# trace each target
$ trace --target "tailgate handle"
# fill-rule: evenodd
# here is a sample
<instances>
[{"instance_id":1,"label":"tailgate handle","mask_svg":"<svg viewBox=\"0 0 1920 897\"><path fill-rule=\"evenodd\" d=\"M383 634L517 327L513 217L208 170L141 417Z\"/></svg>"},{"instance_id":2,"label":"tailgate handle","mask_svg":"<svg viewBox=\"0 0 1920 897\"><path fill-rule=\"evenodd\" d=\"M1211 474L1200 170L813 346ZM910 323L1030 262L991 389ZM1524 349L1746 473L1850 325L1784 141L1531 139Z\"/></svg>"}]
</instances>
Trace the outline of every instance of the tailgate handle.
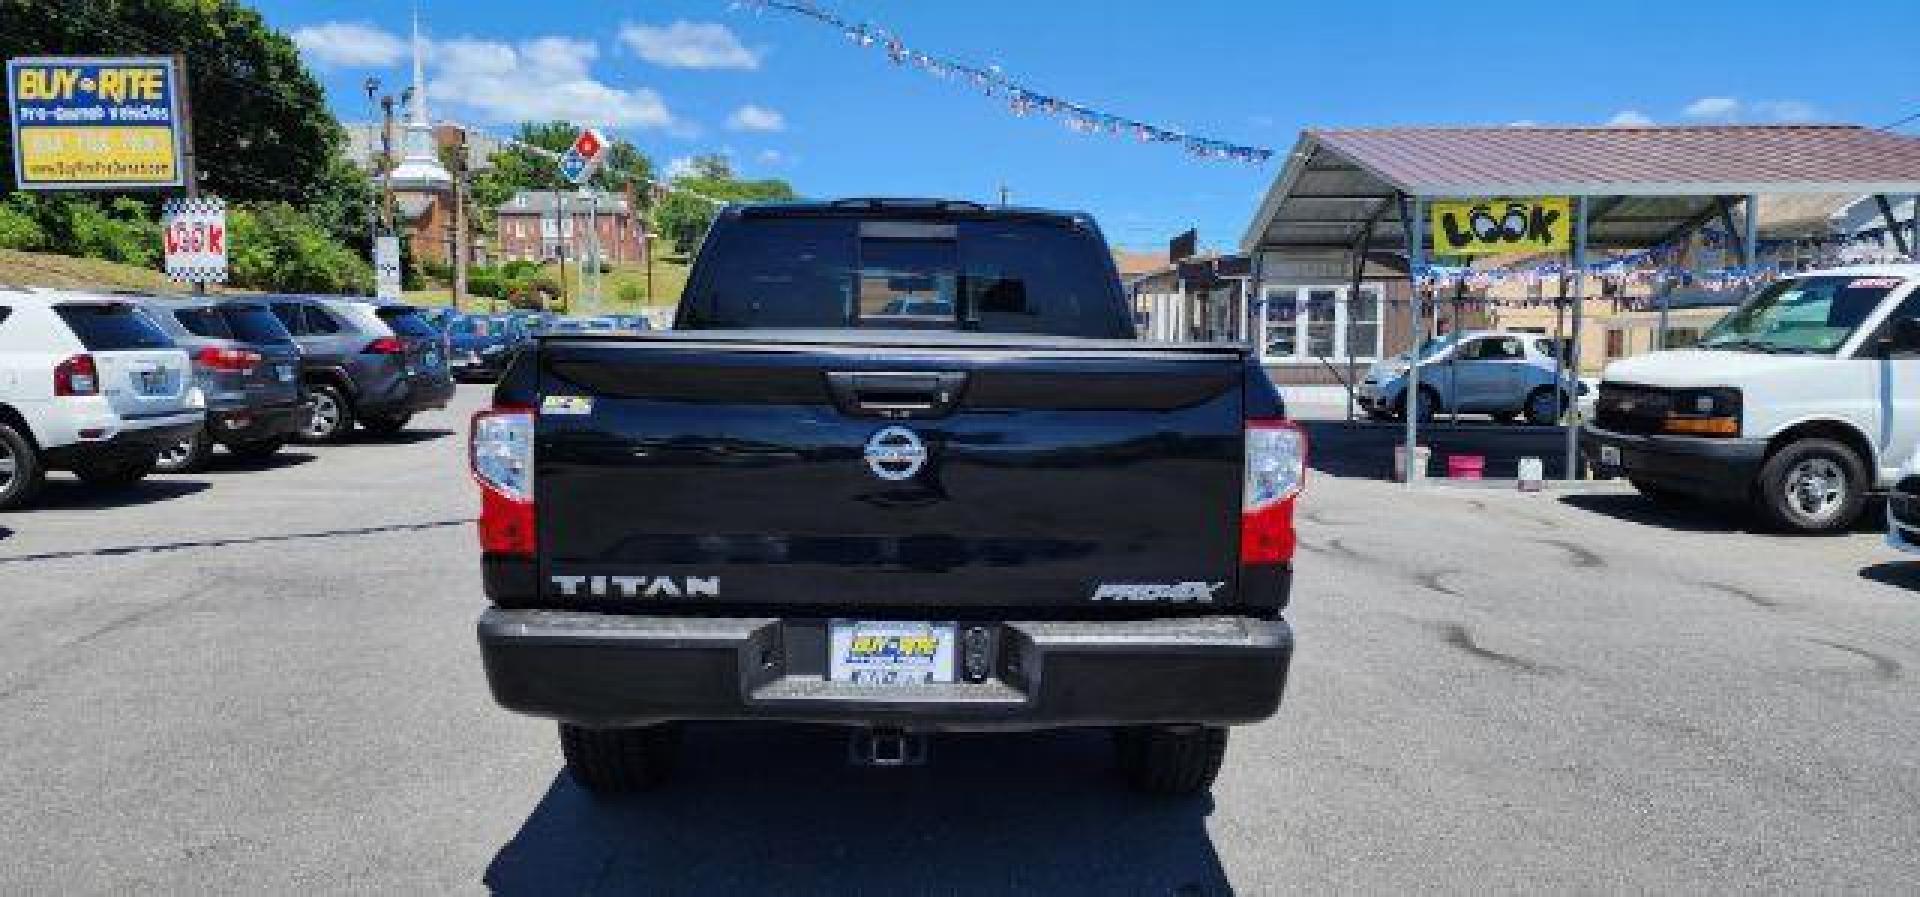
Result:
<instances>
[{"instance_id":1,"label":"tailgate handle","mask_svg":"<svg viewBox=\"0 0 1920 897\"><path fill-rule=\"evenodd\" d=\"M892 418L933 417L945 414L957 403L968 376L963 372L826 372L829 390L837 406L846 414Z\"/></svg>"}]
</instances>

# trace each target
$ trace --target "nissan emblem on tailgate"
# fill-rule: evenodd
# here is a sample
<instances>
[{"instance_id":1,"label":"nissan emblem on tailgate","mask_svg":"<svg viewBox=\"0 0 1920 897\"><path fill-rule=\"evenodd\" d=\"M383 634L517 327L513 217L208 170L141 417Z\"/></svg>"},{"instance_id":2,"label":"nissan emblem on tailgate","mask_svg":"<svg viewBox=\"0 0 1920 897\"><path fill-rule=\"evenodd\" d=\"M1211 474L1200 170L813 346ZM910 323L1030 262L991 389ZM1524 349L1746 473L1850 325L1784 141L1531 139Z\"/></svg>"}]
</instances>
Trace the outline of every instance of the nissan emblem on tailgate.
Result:
<instances>
[{"instance_id":1,"label":"nissan emblem on tailgate","mask_svg":"<svg viewBox=\"0 0 1920 897\"><path fill-rule=\"evenodd\" d=\"M867 464L874 475L884 480L898 481L910 478L920 471L927 459L927 449L918 435L906 427L892 426L877 431L866 442L863 455Z\"/></svg>"}]
</instances>

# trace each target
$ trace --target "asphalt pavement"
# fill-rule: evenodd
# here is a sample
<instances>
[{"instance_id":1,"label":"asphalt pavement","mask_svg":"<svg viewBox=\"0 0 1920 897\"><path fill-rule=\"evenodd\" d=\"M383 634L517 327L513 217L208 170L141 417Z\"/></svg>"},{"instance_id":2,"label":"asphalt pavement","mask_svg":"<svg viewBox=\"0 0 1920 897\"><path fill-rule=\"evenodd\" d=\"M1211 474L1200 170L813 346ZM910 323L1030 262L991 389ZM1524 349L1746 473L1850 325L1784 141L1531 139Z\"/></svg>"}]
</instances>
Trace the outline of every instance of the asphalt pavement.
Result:
<instances>
[{"instance_id":1,"label":"asphalt pavement","mask_svg":"<svg viewBox=\"0 0 1920 897\"><path fill-rule=\"evenodd\" d=\"M654 795L614 803L590 800L562 774L552 725L496 710L481 679L472 627L481 605L462 430L485 390L463 386L456 408L423 417L401 441L292 449L269 464L153 480L117 497L56 481L40 509L0 517L0 891L43 892L1043 893L1910 891L1920 876L1920 621L1920 567L1885 549L1874 531L1807 540L1754 533L1722 513L1661 511L1612 485L1552 495L1432 486L1415 493L1378 481L1316 472L1303 507L1294 618L1300 642L1286 703L1276 720L1237 731L1213 797L1166 804L1116 789L1104 739L1085 733L943 738L927 767L884 771L846 766L844 742L831 731L750 726L695 728L678 780Z\"/></svg>"}]
</instances>

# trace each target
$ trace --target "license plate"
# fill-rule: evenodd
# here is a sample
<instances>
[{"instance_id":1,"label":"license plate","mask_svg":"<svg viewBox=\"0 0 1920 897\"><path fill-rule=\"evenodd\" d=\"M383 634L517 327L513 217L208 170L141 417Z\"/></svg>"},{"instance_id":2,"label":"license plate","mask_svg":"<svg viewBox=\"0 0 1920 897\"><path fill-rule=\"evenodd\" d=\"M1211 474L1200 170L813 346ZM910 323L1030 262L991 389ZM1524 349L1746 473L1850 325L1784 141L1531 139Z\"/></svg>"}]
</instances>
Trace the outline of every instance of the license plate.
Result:
<instances>
[{"instance_id":1,"label":"license plate","mask_svg":"<svg viewBox=\"0 0 1920 897\"><path fill-rule=\"evenodd\" d=\"M910 686L953 682L955 625L951 623L837 620L831 622L829 677L832 681L867 685Z\"/></svg>"},{"instance_id":2,"label":"license plate","mask_svg":"<svg viewBox=\"0 0 1920 897\"><path fill-rule=\"evenodd\" d=\"M292 382L295 378L295 374L293 366L288 364L279 364L275 366L275 373L278 380L283 383Z\"/></svg>"},{"instance_id":3,"label":"license plate","mask_svg":"<svg viewBox=\"0 0 1920 897\"><path fill-rule=\"evenodd\" d=\"M1616 467L1621 466L1621 456L1618 446L1604 445L1600 447L1600 463L1604 465Z\"/></svg>"},{"instance_id":4,"label":"license plate","mask_svg":"<svg viewBox=\"0 0 1920 897\"><path fill-rule=\"evenodd\" d=\"M153 371L138 371L134 373L136 386L141 394L148 395L165 394L168 379L163 371Z\"/></svg>"}]
</instances>

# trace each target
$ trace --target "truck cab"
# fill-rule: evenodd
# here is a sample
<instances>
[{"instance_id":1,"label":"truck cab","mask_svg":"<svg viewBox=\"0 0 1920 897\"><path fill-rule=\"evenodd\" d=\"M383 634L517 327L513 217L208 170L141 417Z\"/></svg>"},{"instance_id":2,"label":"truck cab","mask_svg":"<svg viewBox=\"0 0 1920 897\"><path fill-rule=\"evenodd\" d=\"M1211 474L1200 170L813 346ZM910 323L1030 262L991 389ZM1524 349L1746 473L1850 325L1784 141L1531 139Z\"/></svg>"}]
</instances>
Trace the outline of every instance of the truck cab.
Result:
<instances>
[{"instance_id":1,"label":"truck cab","mask_svg":"<svg viewBox=\"0 0 1920 897\"><path fill-rule=\"evenodd\" d=\"M1589 461L1598 469L1623 475L1654 500L1708 499L1746 503L1775 528L1796 534L1844 531L1857 522L1871 494L1889 490L1920 437L1920 264L1847 267L1796 274L1763 287L1705 333L1693 349L1658 352L1613 363L1606 369L1582 444Z\"/></svg>"}]
</instances>

